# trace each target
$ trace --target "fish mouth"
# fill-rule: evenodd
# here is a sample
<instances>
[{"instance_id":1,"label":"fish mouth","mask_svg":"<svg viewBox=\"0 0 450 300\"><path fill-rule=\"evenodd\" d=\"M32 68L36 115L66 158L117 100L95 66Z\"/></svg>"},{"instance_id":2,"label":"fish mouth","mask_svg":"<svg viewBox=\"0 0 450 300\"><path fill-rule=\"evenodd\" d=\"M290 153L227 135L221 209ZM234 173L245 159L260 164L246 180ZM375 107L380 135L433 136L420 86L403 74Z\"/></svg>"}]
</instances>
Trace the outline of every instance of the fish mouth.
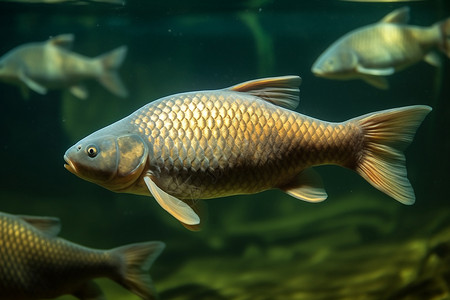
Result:
<instances>
[{"instance_id":1,"label":"fish mouth","mask_svg":"<svg viewBox=\"0 0 450 300\"><path fill-rule=\"evenodd\" d=\"M64 163L64 168L68 170L70 172L76 175L77 173L76 168L72 161L66 156L68 155L64 155L64 159L66 163L65 165Z\"/></svg>"},{"instance_id":2,"label":"fish mouth","mask_svg":"<svg viewBox=\"0 0 450 300\"><path fill-rule=\"evenodd\" d=\"M314 75L319 76L324 76L325 74L326 73L322 70L318 68L313 67L311 70Z\"/></svg>"}]
</instances>

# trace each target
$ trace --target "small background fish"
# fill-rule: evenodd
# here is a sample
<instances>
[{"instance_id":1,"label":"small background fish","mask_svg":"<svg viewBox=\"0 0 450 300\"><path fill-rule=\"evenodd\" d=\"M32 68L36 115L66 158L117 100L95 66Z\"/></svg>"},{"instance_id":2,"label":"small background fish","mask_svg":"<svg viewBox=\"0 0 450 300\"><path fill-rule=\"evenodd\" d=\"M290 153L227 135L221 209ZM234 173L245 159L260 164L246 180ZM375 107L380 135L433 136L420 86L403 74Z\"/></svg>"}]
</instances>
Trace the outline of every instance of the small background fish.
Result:
<instances>
[{"instance_id":1,"label":"small background fish","mask_svg":"<svg viewBox=\"0 0 450 300\"><path fill-rule=\"evenodd\" d=\"M126 56L127 49L124 45L112 51L95 58L89 58L70 51L74 38L74 34L63 34L50 38L47 42L25 44L12 49L0 58L0 80L18 85L21 87L23 95L27 98L29 89L40 94L46 94L48 89L63 88L69 88L70 92L78 98L85 99L88 97L88 92L80 82L87 79L96 79L111 92L121 97L126 97L128 92L118 76L117 71Z\"/></svg>"},{"instance_id":2,"label":"small background fish","mask_svg":"<svg viewBox=\"0 0 450 300\"><path fill-rule=\"evenodd\" d=\"M0 298L12 300L30 300L56 297L65 294L71 294L82 300L95 299L104 299L102 292L92 280L99 277L108 277L131 291L146 300L156 299L156 294L147 271L164 248L164 244L160 242L151 242L129 245L110 250L98 250L84 247L56 237L60 229L59 219L54 218L26 216L16 216L0 212Z\"/></svg>"},{"instance_id":3,"label":"small background fish","mask_svg":"<svg viewBox=\"0 0 450 300\"><path fill-rule=\"evenodd\" d=\"M438 49L444 53L450 58L450 17L429 27L406 25L409 19L409 7L403 7L390 13L377 23L365 26L354 30L343 36L326 49L313 64L312 71L315 75L335 79L361 79L374 86L383 89L388 89L388 83L383 76L391 75L395 72L405 68L423 59L434 66L441 66L440 59L434 51Z\"/></svg>"}]
</instances>

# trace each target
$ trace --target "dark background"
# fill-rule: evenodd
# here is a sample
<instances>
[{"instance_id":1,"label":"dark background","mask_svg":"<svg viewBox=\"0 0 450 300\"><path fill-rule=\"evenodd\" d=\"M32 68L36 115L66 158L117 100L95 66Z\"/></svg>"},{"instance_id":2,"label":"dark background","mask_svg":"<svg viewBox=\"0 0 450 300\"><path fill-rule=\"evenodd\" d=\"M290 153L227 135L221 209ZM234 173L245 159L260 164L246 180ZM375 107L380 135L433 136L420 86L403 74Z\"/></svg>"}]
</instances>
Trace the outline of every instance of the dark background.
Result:
<instances>
[{"instance_id":1,"label":"dark background","mask_svg":"<svg viewBox=\"0 0 450 300\"><path fill-rule=\"evenodd\" d=\"M0 2L0 53L5 53L16 46L29 42L46 40L51 36L66 33L75 33L74 51L92 58L121 45L127 45L129 52L119 73L130 93L127 99L116 98L94 81L88 83L90 98L84 101L75 98L66 91L56 90L44 96L31 92L30 99L23 99L18 87L0 83L0 124L2 131L0 145L0 210L11 213L59 216L63 224L62 236L75 242L97 248L108 248L127 243L148 240L164 240L168 246L157 268L160 278L167 276L183 261L212 253L225 256L241 253L248 243L256 241L262 245L301 239L317 233L310 228L287 227L283 235L270 234L265 230L236 235L232 228L292 218L310 217L316 213L322 219L321 210L328 211L329 202L342 201L342 208L348 215L337 214L325 220L330 223L342 221L353 213L379 214L380 210L366 209L364 198L378 198L380 209L394 212L395 226L382 234L369 229L364 232L364 241L385 240L400 240L415 232L426 235L421 226L436 214L450 211L447 185L450 166L450 60L442 54L442 69L421 62L388 78L391 88L386 91L376 89L361 81L335 81L314 77L310 70L312 63L327 46L350 30L379 20L403 3L374 3L327 1L130 1L124 6L90 3L84 5L60 4L32 4ZM417 201L414 206L404 206L377 191L354 173L337 167L319 167L330 198L326 202L314 205L298 201L277 191L207 201L209 214L204 230L200 232L188 232L149 197L113 193L76 177L63 168L63 155L67 148L86 135L127 115L147 103L163 96L185 91L222 88L255 78L298 73L303 79L299 112L314 117L331 121L341 121L376 110L415 104L425 104L433 107L406 153L408 176L415 190ZM411 25L428 26L450 15L449 1L411 1ZM358 195L362 200L346 202L346 198Z\"/></svg>"}]
</instances>

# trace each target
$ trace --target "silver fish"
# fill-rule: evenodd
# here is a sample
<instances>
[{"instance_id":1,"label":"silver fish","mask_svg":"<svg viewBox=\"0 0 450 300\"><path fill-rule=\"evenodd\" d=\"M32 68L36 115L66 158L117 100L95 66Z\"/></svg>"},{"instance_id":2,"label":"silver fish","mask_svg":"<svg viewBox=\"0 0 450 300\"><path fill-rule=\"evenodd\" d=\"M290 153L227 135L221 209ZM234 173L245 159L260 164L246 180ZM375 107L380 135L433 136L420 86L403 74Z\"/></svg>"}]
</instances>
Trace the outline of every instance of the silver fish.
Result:
<instances>
[{"instance_id":1,"label":"silver fish","mask_svg":"<svg viewBox=\"0 0 450 300\"><path fill-rule=\"evenodd\" d=\"M125 97L129 94L117 74L117 70L121 65L126 55L127 50L127 46L122 46L110 52L95 58L86 57L69 50L71 48L74 38L73 34L62 34L54 37L45 42L28 43L17 47L4 54L0 59L0 80L6 82L21 86L24 97L28 97L29 89L41 94L46 94L49 89L54 89L69 88L70 92L77 97L85 100L89 96L87 91L81 82L87 79L96 79L107 89L114 94L121 97Z\"/></svg>"},{"instance_id":2,"label":"silver fish","mask_svg":"<svg viewBox=\"0 0 450 300\"><path fill-rule=\"evenodd\" d=\"M226 89L182 93L162 98L146 105L129 116L86 137L68 149L64 155L66 169L83 179L93 182L113 191L153 196L162 207L184 224L194 226L199 224L200 219L191 200L213 198L239 194L252 194L276 187L298 199L314 202L325 200L327 196L319 176L311 167L324 164L336 164L356 171L375 187L403 203L412 204L415 199L413 190L407 178L402 149L411 142L416 129L432 108L425 106L413 106L394 109L369 114L340 123L331 123L312 118L288 109L296 107L299 101L299 86L301 79L297 76L285 76L251 81L239 84Z\"/></svg>"},{"instance_id":3,"label":"silver fish","mask_svg":"<svg viewBox=\"0 0 450 300\"><path fill-rule=\"evenodd\" d=\"M100 250L88 248L57 237L60 229L60 221L56 218L14 215L0 212L0 299L15 300L33 300L53 298L66 294L70 294L82 300L105 300L102 291L91 279L102 277L107 277L115 281L143 299L148 300L157 299L148 271L151 265L166 246L161 242L150 242L127 245L110 250Z\"/></svg>"},{"instance_id":4,"label":"silver fish","mask_svg":"<svg viewBox=\"0 0 450 300\"><path fill-rule=\"evenodd\" d=\"M340 80L361 79L374 86L381 89L387 89L389 85L385 77L416 63L424 59L429 63L436 66L441 64L439 56L434 50L439 49L450 58L450 18L428 27L422 27L405 24L409 21L409 7L403 7L390 13L379 22L351 31L339 39L326 49L313 64L312 71L316 76Z\"/></svg>"}]
</instances>

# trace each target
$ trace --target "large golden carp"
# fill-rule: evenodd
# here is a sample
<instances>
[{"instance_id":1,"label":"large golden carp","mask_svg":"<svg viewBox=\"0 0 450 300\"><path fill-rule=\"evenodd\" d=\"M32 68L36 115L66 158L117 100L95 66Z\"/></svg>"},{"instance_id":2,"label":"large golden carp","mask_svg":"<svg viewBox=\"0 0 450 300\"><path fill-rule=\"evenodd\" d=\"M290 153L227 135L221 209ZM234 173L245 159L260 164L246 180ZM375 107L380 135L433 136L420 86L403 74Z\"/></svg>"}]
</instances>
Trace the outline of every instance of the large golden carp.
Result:
<instances>
[{"instance_id":1,"label":"large golden carp","mask_svg":"<svg viewBox=\"0 0 450 300\"><path fill-rule=\"evenodd\" d=\"M154 196L161 206L185 225L199 225L200 219L191 206L192 200L261 192L273 188L278 188L299 199L315 202L325 200L327 196L320 179L311 167L326 164L336 164L356 171L374 186L402 203L411 204L415 199L413 190L407 178L402 150L410 143L417 128L432 108L425 106L413 106L394 109L369 114L340 123L330 123L306 116L286 108L295 108L299 101L300 76L285 76L246 82L226 89L183 93L165 97L144 106L129 116L86 137L67 150L64 157L67 163L65 167L71 172L84 179L98 184L113 191Z\"/></svg>"}]
</instances>

